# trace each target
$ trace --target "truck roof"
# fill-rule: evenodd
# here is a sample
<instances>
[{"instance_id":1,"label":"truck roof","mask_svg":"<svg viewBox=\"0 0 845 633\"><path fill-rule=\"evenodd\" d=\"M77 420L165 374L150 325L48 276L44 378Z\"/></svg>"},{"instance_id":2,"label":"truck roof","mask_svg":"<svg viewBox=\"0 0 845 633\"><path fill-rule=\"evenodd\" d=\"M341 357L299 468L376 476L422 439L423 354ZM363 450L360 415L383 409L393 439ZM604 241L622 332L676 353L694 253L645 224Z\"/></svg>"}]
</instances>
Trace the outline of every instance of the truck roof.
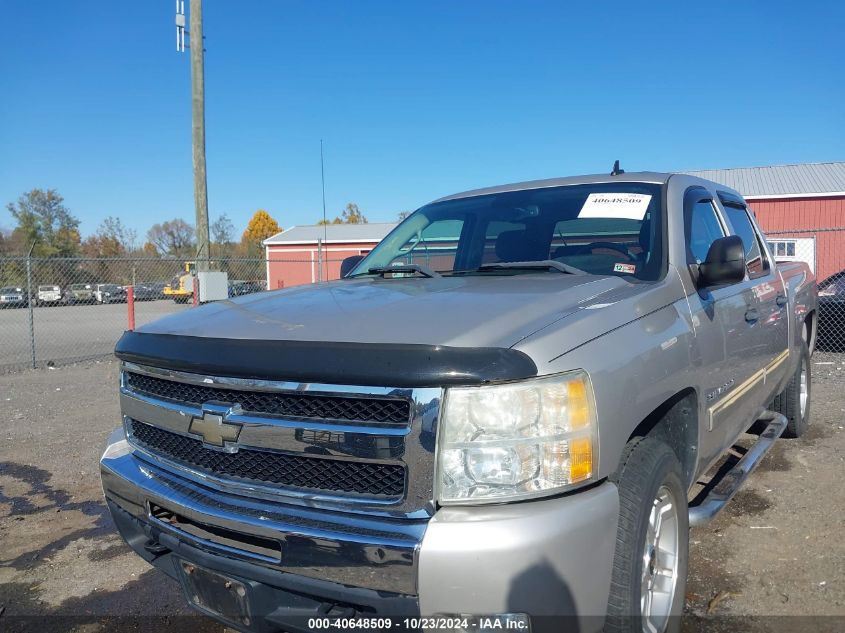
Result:
<instances>
[{"instance_id":1,"label":"truck roof","mask_svg":"<svg viewBox=\"0 0 845 633\"><path fill-rule=\"evenodd\" d=\"M665 184L671 177L687 179L690 184L700 183L715 187L719 190L729 192L739 196L740 194L729 187L707 180L686 174L669 172L655 172L644 171L640 172L626 172L613 176L608 173L565 177L527 181L476 189L454 194L437 199L435 202L514 191L570 185L603 183L642 182L660 184Z\"/></svg>"}]
</instances>

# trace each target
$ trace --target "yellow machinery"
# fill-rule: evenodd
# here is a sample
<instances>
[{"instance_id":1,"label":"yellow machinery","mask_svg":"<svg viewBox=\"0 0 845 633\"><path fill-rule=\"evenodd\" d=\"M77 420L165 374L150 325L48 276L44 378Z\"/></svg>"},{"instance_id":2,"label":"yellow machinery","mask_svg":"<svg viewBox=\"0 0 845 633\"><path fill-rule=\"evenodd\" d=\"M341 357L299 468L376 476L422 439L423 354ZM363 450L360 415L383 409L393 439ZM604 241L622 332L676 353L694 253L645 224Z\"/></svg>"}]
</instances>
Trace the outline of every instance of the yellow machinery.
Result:
<instances>
[{"instance_id":1,"label":"yellow machinery","mask_svg":"<svg viewBox=\"0 0 845 633\"><path fill-rule=\"evenodd\" d=\"M184 272L174 277L170 284L163 289L164 296L171 298L178 303L187 303L193 297L193 282L196 272L196 263L192 261L184 263Z\"/></svg>"}]
</instances>

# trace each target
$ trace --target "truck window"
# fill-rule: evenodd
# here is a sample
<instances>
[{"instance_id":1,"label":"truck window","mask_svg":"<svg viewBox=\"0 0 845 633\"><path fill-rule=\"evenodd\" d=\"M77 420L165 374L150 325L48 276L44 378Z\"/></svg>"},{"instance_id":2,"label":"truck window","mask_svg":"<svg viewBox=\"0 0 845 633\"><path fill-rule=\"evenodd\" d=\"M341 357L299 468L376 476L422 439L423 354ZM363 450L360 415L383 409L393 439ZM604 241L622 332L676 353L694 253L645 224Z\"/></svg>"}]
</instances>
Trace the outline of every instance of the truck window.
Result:
<instances>
[{"instance_id":1,"label":"truck window","mask_svg":"<svg viewBox=\"0 0 845 633\"><path fill-rule=\"evenodd\" d=\"M692 205L689 210L686 224L688 255L689 263L699 264L705 261L709 248L715 240L725 236L723 229L711 200L700 200Z\"/></svg>"},{"instance_id":2,"label":"truck window","mask_svg":"<svg viewBox=\"0 0 845 633\"><path fill-rule=\"evenodd\" d=\"M446 219L433 222L413 233L399 249L398 253L390 262L424 265L434 270L453 270L458 246L464 222L460 219Z\"/></svg>"},{"instance_id":3,"label":"truck window","mask_svg":"<svg viewBox=\"0 0 845 633\"><path fill-rule=\"evenodd\" d=\"M748 212L745 208L731 204L724 204L723 206L734 235L741 237L745 248L746 264L749 278L755 278L765 275L769 270L768 260L764 255L760 242L748 216Z\"/></svg>"},{"instance_id":4,"label":"truck window","mask_svg":"<svg viewBox=\"0 0 845 633\"><path fill-rule=\"evenodd\" d=\"M367 274L368 269L399 263L421 263L442 274L485 275L543 274L538 269L480 270L484 264L496 263L556 261L590 274L619 276L631 281L656 281L665 271L665 255L662 242L664 215L661 184L640 182L594 183L499 192L440 201L423 207L402 222L353 271L353 275Z\"/></svg>"}]
</instances>

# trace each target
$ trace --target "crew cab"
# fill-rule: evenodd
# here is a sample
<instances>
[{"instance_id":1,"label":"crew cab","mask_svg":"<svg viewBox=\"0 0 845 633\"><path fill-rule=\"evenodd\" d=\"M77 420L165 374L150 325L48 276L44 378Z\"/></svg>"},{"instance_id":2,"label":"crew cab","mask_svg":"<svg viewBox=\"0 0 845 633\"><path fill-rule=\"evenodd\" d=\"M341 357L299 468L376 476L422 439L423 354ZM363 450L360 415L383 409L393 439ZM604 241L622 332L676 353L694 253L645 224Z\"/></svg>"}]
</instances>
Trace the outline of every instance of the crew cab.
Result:
<instances>
[{"instance_id":1,"label":"crew cab","mask_svg":"<svg viewBox=\"0 0 845 633\"><path fill-rule=\"evenodd\" d=\"M780 435L800 436L810 422L810 355L815 341L817 302L814 278L805 264L777 265L743 197L722 185L682 174L627 173L614 173L506 185L444 197L413 212L365 257L344 261L342 280L240 297L173 315L125 333L118 343L122 420L101 458L101 473L106 500L120 534L139 555L178 581L191 605L239 630L310 630L354 625L457 630L665 630L678 627L684 601L690 525L704 525L721 509ZM695 483L750 429L757 443L692 505Z\"/></svg>"}]
</instances>

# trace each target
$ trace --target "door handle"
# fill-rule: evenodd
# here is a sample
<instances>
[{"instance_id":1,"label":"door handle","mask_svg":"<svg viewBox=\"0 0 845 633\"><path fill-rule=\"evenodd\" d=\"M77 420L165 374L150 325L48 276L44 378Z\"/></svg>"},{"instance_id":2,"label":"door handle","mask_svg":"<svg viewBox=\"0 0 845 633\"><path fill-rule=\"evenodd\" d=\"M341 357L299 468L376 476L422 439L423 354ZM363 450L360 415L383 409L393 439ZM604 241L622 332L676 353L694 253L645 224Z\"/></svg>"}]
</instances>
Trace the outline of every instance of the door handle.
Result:
<instances>
[{"instance_id":1,"label":"door handle","mask_svg":"<svg viewBox=\"0 0 845 633\"><path fill-rule=\"evenodd\" d=\"M759 314L756 308L749 308L745 313L745 320L750 323L756 322L759 318Z\"/></svg>"},{"instance_id":2,"label":"door handle","mask_svg":"<svg viewBox=\"0 0 845 633\"><path fill-rule=\"evenodd\" d=\"M778 295L776 299L776 302L777 306L781 307L785 306L788 302L788 298L784 295Z\"/></svg>"}]
</instances>

